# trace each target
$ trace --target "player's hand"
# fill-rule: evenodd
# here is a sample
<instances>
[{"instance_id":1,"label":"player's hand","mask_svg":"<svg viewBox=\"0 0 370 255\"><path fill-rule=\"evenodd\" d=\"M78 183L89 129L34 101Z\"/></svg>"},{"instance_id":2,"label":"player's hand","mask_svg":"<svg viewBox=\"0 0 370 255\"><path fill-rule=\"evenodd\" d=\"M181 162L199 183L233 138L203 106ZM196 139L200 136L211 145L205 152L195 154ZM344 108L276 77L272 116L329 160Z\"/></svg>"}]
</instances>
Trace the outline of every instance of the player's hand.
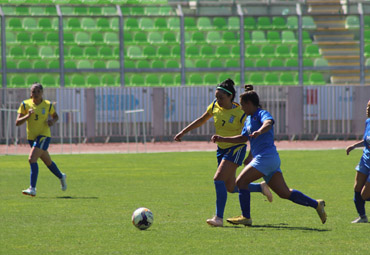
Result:
<instances>
[{"instance_id":1,"label":"player's hand","mask_svg":"<svg viewBox=\"0 0 370 255\"><path fill-rule=\"evenodd\" d=\"M33 108L30 108L28 112L28 118L35 112Z\"/></svg>"},{"instance_id":2,"label":"player's hand","mask_svg":"<svg viewBox=\"0 0 370 255\"><path fill-rule=\"evenodd\" d=\"M177 134L174 138L175 141L180 142L181 142L181 139L184 134L181 132Z\"/></svg>"},{"instance_id":3,"label":"player's hand","mask_svg":"<svg viewBox=\"0 0 370 255\"><path fill-rule=\"evenodd\" d=\"M356 148L353 146L348 146L346 149L346 154L349 155L350 151L351 151Z\"/></svg>"},{"instance_id":4,"label":"player's hand","mask_svg":"<svg viewBox=\"0 0 370 255\"><path fill-rule=\"evenodd\" d=\"M250 135L248 135L252 138L257 138L260 134L261 136L261 132L259 131L255 131Z\"/></svg>"},{"instance_id":5,"label":"player's hand","mask_svg":"<svg viewBox=\"0 0 370 255\"><path fill-rule=\"evenodd\" d=\"M214 135L211 137L211 141L214 143L215 143L220 140L220 136L216 135Z\"/></svg>"},{"instance_id":6,"label":"player's hand","mask_svg":"<svg viewBox=\"0 0 370 255\"><path fill-rule=\"evenodd\" d=\"M47 123L49 127L54 125L54 123L55 123L53 119L49 119L47 122Z\"/></svg>"}]
</instances>

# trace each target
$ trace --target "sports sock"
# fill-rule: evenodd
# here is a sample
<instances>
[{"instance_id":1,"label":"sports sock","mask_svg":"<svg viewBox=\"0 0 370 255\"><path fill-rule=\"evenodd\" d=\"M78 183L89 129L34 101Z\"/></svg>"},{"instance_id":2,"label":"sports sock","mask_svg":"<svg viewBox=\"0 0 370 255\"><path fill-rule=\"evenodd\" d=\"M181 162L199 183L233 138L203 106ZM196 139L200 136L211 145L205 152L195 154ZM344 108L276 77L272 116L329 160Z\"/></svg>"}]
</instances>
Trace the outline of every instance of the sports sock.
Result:
<instances>
[{"instance_id":1,"label":"sports sock","mask_svg":"<svg viewBox=\"0 0 370 255\"><path fill-rule=\"evenodd\" d=\"M36 186L38 175L39 170L38 168L38 164L36 163L31 163L30 166L31 170L30 179L30 186L33 188L37 187Z\"/></svg>"},{"instance_id":2,"label":"sports sock","mask_svg":"<svg viewBox=\"0 0 370 255\"><path fill-rule=\"evenodd\" d=\"M251 192L262 192L261 184L259 183L250 183L248 186L248 190Z\"/></svg>"},{"instance_id":3,"label":"sports sock","mask_svg":"<svg viewBox=\"0 0 370 255\"><path fill-rule=\"evenodd\" d=\"M62 178L62 174L55 163L52 160L52 164L48 166L47 166L52 173L57 177L60 179Z\"/></svg>"},{"instance_id":4,"label":"sports sock","mask_svg":"<svg viewBox=\"0 0 370 255\"><path fill-rule=\"evenodd\" d=\"M298 204L306 206L308 206L312 207L316 209L318 205L318 202L315 200L307 196L301 192L297 190L292 190L292 192L289 198L289 200L290 200L295 203Z\"/></svg>"},{"instance_id":5,"label":"sports sock","mask_svg":"<svg viewBox=\"0 0 370 255\"><path fill-rule=\"evenodd\" d=\"M245 189L240 189L239 192L239 198L240 206L242 211L242 215L247 218L250 218L250 191Z\"/></svg>"},{"instance_id":6,"label":"sports sock","mask_svg":"<svg viewBox=\"0 0 370 255\"><path fill-rule=\"evenodd\" d=\"M215 180L214 182L216 191L216 216L222 218L223 218L224 212L225 207L227 198L227 190L224 181L219 181Z\"/></svg>"},{"instance_id":7,"label":"sports sock","mask_svg":"<svg viewBox=\"0 0 370 255\"><path fill-rule=\"evenodd\" d=\"M356 209L358 213L361 217L366 215L365 208L365 200L362 199L361 192L354 192L354 201Z\"/></svg>"}]
</instances>

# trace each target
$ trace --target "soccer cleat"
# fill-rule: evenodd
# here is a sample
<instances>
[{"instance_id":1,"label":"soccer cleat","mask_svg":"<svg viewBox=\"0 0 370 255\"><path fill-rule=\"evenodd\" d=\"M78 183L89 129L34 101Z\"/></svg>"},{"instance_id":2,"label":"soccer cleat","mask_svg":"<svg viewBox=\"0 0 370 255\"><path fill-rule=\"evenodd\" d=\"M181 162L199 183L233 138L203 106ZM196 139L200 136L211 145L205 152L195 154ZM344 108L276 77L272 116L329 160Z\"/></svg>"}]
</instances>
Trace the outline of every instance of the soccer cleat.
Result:
<instances>
[{"instance_id":1,"label":"soccer cleat","mask_svg":"<svg viewBox=\"0 0 370 255\"><path fill-rule=\"evenodd\" d=\"M34 197L36 196L36 188L29 187L28 189L22 191L22 192L24 195L28 195Z\"/></svg>"},{"instance_id":2,"label":"soccer cleat","mask_svg":"<svg viewBox=\"0 0 370 255\"><path fill-rule=\"evenodd\" d=\"M326 222L327 216L325 212L325 208L324 210L325 205L325 201L323 200L317 200L318 204L317 208L316 209L317 212L322 222L323 225Z\"/></svg>"},{"instance_id":3,"label":"soccer cleat","mask_svg":"<svg viewBox=\"0 0 370 255\"><path fill-rule=\"evenodd\" d=\"M212 217L214 218L208 219L207 219L206 223L207 221L207 225L208 223L210 226L217 227L223 227L223 219L217 216Z\"/></svg>"},{"instance_id":4,"label":"soccer cleat","mask_svg":"<svg viewBox=\"0 0 370 255\"><path fill-rule=\"evenodd\" d=\"M359 217L352 221L351 223L368 223L368 219L366 215L365 216Z\"/></svg>"},{"instance_id":5,"label":"soccer cleat","mask_svg":"<svg viewBox=\"0 0 370 255\"><path fill-rule=\"evenodd\" d=\"M264 180L263 182L259 183L261 184L262 194L266 196L269 202L272 202L273 201L273 197L268 185L267 184Z\"/></svg>"},{"instance_id":6,"label":"soccer cleat","mask_svg":"<svg viewBox=\"0 0 370 255\"><path fill-rule=\"evenodd\" d=\"M252 226L252 220L251 218L247 218L241 215L241 216L230 218L227 219L227 223L228 222L235 225L239 225Z\"/></svg>"},{"instance_id":7,"label":"soccer cleat","mask_svg":"<svg viewBox=\"0 0 370 255\"><path fill-rule=\"evenodd\" d=\"M66 176L67 178L66 174L63 173L62 176L62 178L60 178L61 187L62 191L65 191L67 189Z\"/></svg>"}]
</instances>

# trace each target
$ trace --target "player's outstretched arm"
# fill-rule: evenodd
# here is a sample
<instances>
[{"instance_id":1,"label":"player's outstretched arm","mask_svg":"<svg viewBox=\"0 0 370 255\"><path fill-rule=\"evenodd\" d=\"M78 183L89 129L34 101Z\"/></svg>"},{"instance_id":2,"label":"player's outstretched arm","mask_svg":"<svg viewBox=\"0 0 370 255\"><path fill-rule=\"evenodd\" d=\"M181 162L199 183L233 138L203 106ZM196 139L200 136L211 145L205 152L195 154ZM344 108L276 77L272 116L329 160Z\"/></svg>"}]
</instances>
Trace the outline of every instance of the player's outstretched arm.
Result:
<instances>
[{"instance_id":1,"label":"player's outstretched arm","mask_svg":"<svg viewBox=\"0 0 370 255\"><path fill-rule=\"evenodd\" d=\"M350 152L356 148L361 147L365 146L364 145L364 141L362 141L364 140L360 141L351 145L346 148L346 153L348 156Z\"/></svg>"},{"instance_id":2,"label":"player's outstretched arm","mask_svg":"<svg viewBox=\"0 0 370 255\"><path fill-rule=\"evenodd\" d=\"M31 116L34 112L35 111L31 108L32 109L29 109L28 113L25 115L21 113L18 114L16 121L16 126L19 126L23 124L27 121L27 119L31 117Z\"/></svg>"},{"instance_id":3,"label":"player's outstretched arm","mask_svg":"<svg viewBox=\"0 0 370 255\"><path fill-rule=\"evenodd\" d=\"M231 137L224 137L216 135L214 135L211 137L211 141L215 143L218 142L236 143L243 143L247 142L248 138L242 135L239 135Z\"/></svg>"},{"instance_id":4,"label":"player's outstretched arm","mask_svg":"<svg viewBox=\"0 0 370 255\"><path fill-rule=\"evenodd\" d=\"M175 136L174 139L176 141L181 142L181 140L184 135L192 130L197 128L201 126L207 122L212 116L207 112L204 113L204 114L195 120L186 127Z\"/></svg>"}]
</instances>

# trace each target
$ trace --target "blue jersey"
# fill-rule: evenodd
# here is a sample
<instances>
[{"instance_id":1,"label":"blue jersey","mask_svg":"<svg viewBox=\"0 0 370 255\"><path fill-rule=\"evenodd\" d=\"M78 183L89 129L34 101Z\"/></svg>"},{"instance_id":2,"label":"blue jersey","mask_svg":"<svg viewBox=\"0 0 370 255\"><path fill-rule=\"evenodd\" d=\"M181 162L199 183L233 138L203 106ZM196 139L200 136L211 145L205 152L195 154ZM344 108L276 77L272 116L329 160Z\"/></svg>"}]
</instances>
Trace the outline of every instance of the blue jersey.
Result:
<instances>
[{"instance_id":1,"label":"blue jersey","mask_svg":"<svg viewBox=\"0 0 370 255\"><path fill-rule=\"evenodd\" d=\"M370 119L369 117L366 121L365 131L363 136L365 148L363 150L363 154L362 158L364 159L368 166L369 164L370 166Z\"/></svg>"},{"instance_id":2,"label":"blue jersey","mask_svg":"<svg viewBox=\"0 0 370 255\"><path fill-rule=\"evenodd\" d=\"M272 120L274 124L274 119L268 111L258 108L256 112L251 116L247 116L242 133L242 135L248 137L250 144L251 148L250 149L253 156L254 157L265 154L278 153L274 144L274 136L273 125L268 132L262 134L256 138L251 138L249 135L258 130L262 126L264 121L268 120Z\"/></svg>"}]
</instances>

